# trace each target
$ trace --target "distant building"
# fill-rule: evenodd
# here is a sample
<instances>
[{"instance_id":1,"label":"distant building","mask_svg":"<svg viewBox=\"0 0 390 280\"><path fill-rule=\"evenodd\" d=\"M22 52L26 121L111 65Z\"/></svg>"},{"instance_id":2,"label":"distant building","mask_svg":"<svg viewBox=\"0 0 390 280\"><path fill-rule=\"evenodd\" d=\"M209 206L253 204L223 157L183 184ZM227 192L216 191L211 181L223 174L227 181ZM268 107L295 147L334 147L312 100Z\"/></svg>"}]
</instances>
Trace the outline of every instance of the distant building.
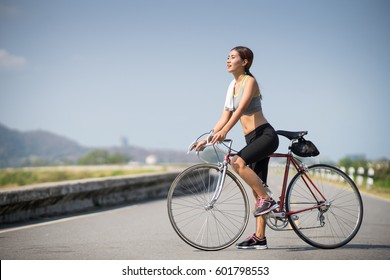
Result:
<instances>
[{"instance_id":1,"label":"distant building","mask_svg":"<svg viewBox=\"0 0 390 280\"><path fill-rule=\"evenodd\" d=\"M120 142L121 140L121 146L123 147L127 147L128 145L128 138L126 137L121 137Z\"/></svg>"},{"instance_id":2,"label":"distant building","mask_svg":"<svg viewBox=\"0 0 390 280\"><path fill-rule=\"evenodd\" d=\"M153 165L157 163L157 157L154 155L150 155L148 156L147 156L145 160L146 164L151 165Z\"/></svg>"}]
</instances>

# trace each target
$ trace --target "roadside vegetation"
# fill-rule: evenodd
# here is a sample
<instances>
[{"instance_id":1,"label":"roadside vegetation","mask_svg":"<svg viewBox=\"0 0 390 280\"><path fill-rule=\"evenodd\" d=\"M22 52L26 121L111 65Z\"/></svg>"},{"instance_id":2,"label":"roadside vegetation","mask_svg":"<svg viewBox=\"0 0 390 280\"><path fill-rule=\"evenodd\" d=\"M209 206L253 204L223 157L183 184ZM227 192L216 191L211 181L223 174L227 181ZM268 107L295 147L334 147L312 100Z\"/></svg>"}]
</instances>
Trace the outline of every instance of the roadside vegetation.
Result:
<instances>
[{"instance_id":1,"label":"roadside vegetation","mask_svg":"<svg viewBox=\"0 0 390 280\"><path fill-rule=\"evenodd\" d=\"M92 178L96 178L131 175L151 173L162 171L161 169L146 168L132 169L107 167L107 169L92 169L80 167L78 168L63 168L57 167L58 168L29 168L7 169L0 170L0 188L11 187L18 187L28 185L51 182L58 182L72 180L76 180Z\"/></svg>"},{"instance_id":2,"label":"roadside vegetation","mask_svg":"<svg viewBox=\"0 0 390 280\"><path fill-rule=\"evenodd\" d=\"M75 165L62 167L60 166L12 168L0 169L0 187L16 187L35 184L73 180L119 176L150 173L161 171L161 168L145 168L141 166L128 166L128 162L132 159L119 153L110 153L103 149L96 149L79 159Z\"/></svg>"},{"instance_id":3,"label":"roadside vegetation","mask_svg":"<svg viewBox=\"0 0 390 280\"><path fill-rule=\"evenodd\" d=\"M386 198L390 199L390 160L385 159L381 160L374 161L370 161L363 159L354 159L346 157L339 161L338 166L342 166L346 168L348 174L348 171L351 166L356 171L359 169L360 166L364 171L362 175L364 179L363 184L358 188L362 191ZM373 181L373 185L368 187L367 181L370 177ZM370 168L374 174L370 176L369 172ZM355 179L359 174L356 172Z\"/></svg>"},{"instance_id":4,"label":"roadside vegetation","mask_svg":"<svg viewBox=\"0 0 390 280\"><path fill-rule=\"evenodd\" d=\"M129 166L130 158L118 153L110 153L106 150L98 149L90 152L90 153L79 159L75 165L68 167L45 167L13 168L0 169L0 188L11 187L15 187L50 182L55 182L93 178L97 178L138 174L142 174L163 171L164 167L155 167ZM347 173L351 167L355 169L354 180L357 183L357 170L362 167L364 171L361 175L364 179L363 183L358 186L361 191L373 194L390 199L390 160L385 159L374 161L369 161L364 159L357 159L346 157L340 160L336 165L340 167L344 167ZM373 185L368 184L368 180L373 180ZM214 158L209 160L214 163ZM370 174L369 169L375 174ZM206 157L209 154L205 153Z\"/></svg>"}]
</instances>

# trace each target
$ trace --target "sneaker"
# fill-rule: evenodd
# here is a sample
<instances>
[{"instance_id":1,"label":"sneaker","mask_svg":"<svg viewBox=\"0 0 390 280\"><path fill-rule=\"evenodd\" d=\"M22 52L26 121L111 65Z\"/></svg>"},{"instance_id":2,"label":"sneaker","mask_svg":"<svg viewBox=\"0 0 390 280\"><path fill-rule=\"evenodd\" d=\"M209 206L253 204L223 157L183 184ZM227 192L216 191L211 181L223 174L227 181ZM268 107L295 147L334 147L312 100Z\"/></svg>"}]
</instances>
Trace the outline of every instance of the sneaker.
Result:
<instances>
[{"instance_id":1,"label":"sneaker","mask_svg":"<svg viewBox=\"0 0 390 280\"><path fill-rule=\"evenodd\" d=\"M263 199L265 198L258 197L258 202L255 212L254 210L254 215L255 217L263 215L277 208L278 206L276 202L271 198L269 200Z\"/></svg>"},{"instance_id":2,"label":"sneaker","mask_svg":"<svg viewBox=\"0 0 390 280\"><path fill-rule=\"evenodd\" d=\"M237 243L236 246L239 249L268 249L266 238L260 239L254 234L250 236L246 239L246 240L240 243Z\"/></svg>"}]
</instances>

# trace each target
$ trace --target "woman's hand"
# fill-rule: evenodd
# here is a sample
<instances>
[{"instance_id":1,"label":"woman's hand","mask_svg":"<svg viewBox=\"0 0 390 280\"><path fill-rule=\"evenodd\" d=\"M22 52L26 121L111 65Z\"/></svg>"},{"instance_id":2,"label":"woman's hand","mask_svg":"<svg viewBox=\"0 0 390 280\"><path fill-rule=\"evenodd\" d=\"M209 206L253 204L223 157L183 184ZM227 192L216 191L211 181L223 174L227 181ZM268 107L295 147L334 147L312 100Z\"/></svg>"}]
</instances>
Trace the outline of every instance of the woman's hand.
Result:
<instances>
[{"instance_id":1,"label":"woman's hand","mask_svg":"<svg viewBox=\"0 0 390 280\"><path fill-rule=\"evenodd\" d=\"M218 142L220 143L224 140L226 139L227 132L223 131L225 130L220 130L219 132L215 133L211 140L212 143L214 144Z\"/></svg>"},{"instance_id":2,"label":"woman's hand","mask_svg":"<svg viewBox=\"0 0 390 280\"><path fill-rule=\"evenodd\" d=\"M194 150L200 152L198 151L203 151L205 148L206 143L207 145L207 140L202 140L194 144L192 148L191 147L191 151Z\"/></svg>"},{"instance_id":3,"label":"woman's hand","mask_svg":"<svg viewBox=\"0 0 390 280\"><path fill-rule=\"evenodd\" d=\"M211 131L209 136L205 139L198 142L194 143L190 150L193 151L193 150L198 151L196 152L203 151L206 147L206 145L210 143L214 144L218 142L219 143L221 143L226 138L227 132L224 131L226 130L220 130L220 131L216 133L213 135Z\"/></svg>"}]
</instances>

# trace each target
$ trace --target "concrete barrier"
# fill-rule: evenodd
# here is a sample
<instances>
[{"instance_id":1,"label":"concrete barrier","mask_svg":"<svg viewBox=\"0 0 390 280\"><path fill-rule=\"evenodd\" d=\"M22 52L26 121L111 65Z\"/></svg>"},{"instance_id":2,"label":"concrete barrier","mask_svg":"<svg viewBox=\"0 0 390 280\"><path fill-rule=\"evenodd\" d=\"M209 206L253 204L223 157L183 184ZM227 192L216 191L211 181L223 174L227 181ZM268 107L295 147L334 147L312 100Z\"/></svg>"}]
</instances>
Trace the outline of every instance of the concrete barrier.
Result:
<instances>
[{"instance_id":1,"label":"concrete barrier","mask_svg":"<svg viewBox=\"0 0 390 280\"><path fill-rule=\"evenodd\" d=\"M70 181L58 183L44 184L25 187L19 189L5 190L0 191L0 224L14 223L24 221L41 218L57 216L105 207L118 205L166 197L169 187L179 172L165 173L105 178L89 180Z\"/></svg>"}]
</instances>

